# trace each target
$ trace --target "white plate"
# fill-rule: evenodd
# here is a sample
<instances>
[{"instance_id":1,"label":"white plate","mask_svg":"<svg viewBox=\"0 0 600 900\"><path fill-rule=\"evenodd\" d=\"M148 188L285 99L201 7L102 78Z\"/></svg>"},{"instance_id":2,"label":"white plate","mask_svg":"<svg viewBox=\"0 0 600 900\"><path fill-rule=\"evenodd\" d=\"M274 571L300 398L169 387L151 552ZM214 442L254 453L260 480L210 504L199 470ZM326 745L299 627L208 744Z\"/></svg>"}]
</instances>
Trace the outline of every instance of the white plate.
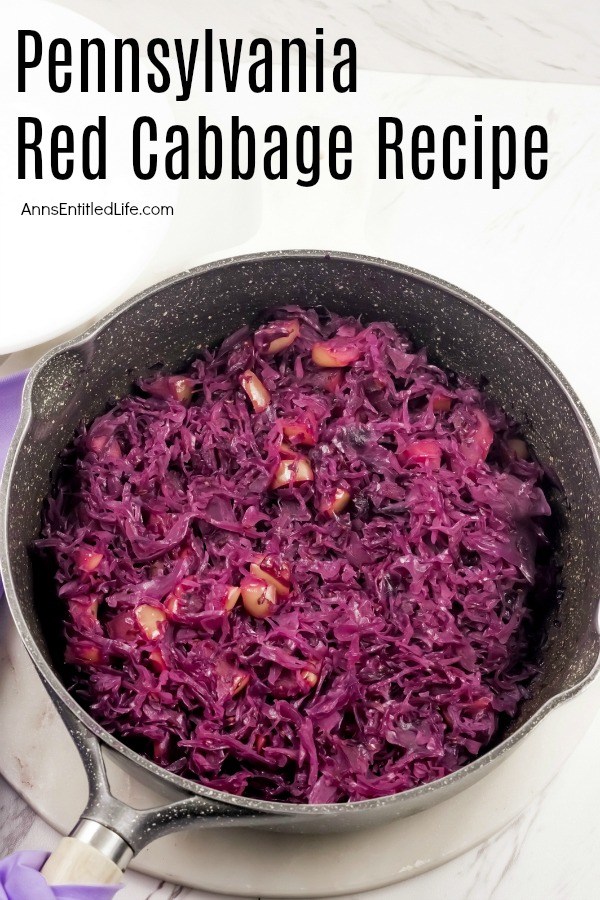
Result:
<instances>
[{"instance_id":1,"label":"white plate","mask_svg":"<svg viewBox=\"0 0 600 900\"><path fill-rule=\"evenodd\" d=\"M160 135L173 118L165 95L153 94L140 83L140 92L112 93L110 53L115 36L94 22L70 10L39 0L13 0L4 6L0 42L0 77L6 90L2 106L2 129L0 133L2 202L0 287L2 299L2 328L0 332L0 354L13 352L51 339L86 322L116 300L149 262L174 220L169 216L21 216L24 204L92 203L133 202L141 209L146 205L176 205L178 184L165 179L137 180L131 170L131 128L139 115L150 115L157 121ZM43 147L54 124L69 124L74 128L76 149L80 145L82 128L97 121L101 114L107 118L107 180L85 180L77 161L72 179L58 181L50 176L48 145L44 151L44 179L17 180L17 117L34 116L43 121ZM78 50L82 37L101 37L107 48L107 93L80 93ZM53 93L48 86L47 45L56 37L68 38L73 48L73 88L64 94ZM17 93L17 28L36 29L43 37L44 57L39 67L28 72L25 93Z\"/></svg>"}]
</instances>

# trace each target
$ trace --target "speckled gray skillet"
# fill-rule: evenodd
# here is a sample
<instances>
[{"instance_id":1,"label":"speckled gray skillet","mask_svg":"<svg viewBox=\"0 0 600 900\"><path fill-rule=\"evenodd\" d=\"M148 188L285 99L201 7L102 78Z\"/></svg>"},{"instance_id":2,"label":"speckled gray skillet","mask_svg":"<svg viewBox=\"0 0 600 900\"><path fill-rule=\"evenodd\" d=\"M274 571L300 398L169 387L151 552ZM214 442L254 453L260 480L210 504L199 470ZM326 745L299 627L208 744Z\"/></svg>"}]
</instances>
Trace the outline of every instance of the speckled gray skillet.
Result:
<instances>
[{"instance_id":1,"label":"speckled gray skillet","mask_svg":"<svg viewBox=\"0 0 600 900\"><path fill-rule=\"evenodd\" d=\"M1 553L2 575L13 617L30 655L82 753L90 781L90 802L75 833L123 865L150 840L193 821L206 826L240 825L304 831L344 830L378 824L434 806L486 775L555 706L573 696L598 673L600 648L596 612L600 595L600 467L597 436L573 391L550 361L523 333L480 301L439 279L391 262L349 254L305 251L264 253L212 263L171 278L128 301L87 332L46 355L33 369L26 382L22 417L8 457L1 490L3 530ZM61 683L38 615L46 599L37 588L27 547L38 533L41 506L57 454L70 439L77 424L104 411L107 402L128 392L132 381L158 362L177 369L199 348L218 341L264 309L284 302L317 305L370 319L387 319L405 328L441 362L477 381L483 373L489 380L489 392L525 426L526 435L541 458L555 469L564 487L564 498L556 500L557 514L561 517L564 595L559 612L553 616L534 693L501 743L462 770L427 786L375 801L313 806L249 800L212 790L164 771L121 744L83 711ZM109 795L102 752L149 781L165 796L165 806L151 811L134 811Z\"/></svg>"}]
</instances>

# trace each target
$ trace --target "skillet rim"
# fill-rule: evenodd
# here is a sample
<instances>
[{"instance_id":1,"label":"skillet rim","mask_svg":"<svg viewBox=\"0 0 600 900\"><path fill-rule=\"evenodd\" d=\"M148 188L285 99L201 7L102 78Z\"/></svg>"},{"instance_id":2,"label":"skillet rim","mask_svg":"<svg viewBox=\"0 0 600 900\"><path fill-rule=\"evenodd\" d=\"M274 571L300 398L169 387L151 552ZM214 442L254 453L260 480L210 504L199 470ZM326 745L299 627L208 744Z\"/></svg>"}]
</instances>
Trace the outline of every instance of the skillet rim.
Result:
<instances>
[{"instance_id":1,"label":"skillet rim","mask_svg":"<svg viewBox=\"0 0 600 900\"><path fill-rule=\"evenodd\" d=\"M31 368L24 386L20 418L7 455L0 485L0 570L10 611L20 636L45 686L63 718L65 709L103 744L170 787L224 805L258 813L299 818L351 814L398 805L400 816L403 805L414 811L415 805L439 793L441 801L449 796L447 790L460 789L460 782L479 779L506 755L540 722L554 709L578 694L594 681L600 671L600 652L592 668L580 681L550 698L514 732L490 750L456 771L427 784L376 799L326 804L294 804L284 801L268 801L244 797L213 789L168 771L132 750L98 724L75 700L44 658L27 625L13 580L8 549L8 505L14 465L32 420L32 400L38 376L50 361L66 351L84 346L125 312L166 288L203 274L234 266L279 259L334 259L394 271L446 292L487 316L523 345L526 351L538 361L563 393L575 414L596 468L600 474L600 439L581 401L563 374L539 346L509 319L475 296L440 278L404 264L358 253L307 249L264 251L228 257L185 270L144 289L103 316L81 334L61 343L44 354ZM599 631L598 612L593 626Z\"/></svg>"}]
</instances>

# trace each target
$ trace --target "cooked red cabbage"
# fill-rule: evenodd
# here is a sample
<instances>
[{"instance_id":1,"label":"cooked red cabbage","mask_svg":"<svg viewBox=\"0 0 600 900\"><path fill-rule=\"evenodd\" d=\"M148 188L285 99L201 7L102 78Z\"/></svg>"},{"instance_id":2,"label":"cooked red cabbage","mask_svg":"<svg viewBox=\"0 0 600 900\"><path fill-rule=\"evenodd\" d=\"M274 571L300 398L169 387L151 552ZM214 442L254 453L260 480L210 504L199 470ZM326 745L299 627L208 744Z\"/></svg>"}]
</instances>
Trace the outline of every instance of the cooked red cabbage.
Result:
<instances>
[{"instance_id":1,"label":"cooked red cabbage","mask_svg":"<svg viewBox=\"0 0 600 900\"><path fill-rule=\"evenodd\" d=\"M535 587L547 576L549 506L543 491L543 470L518 434L518 425L469 381L434 364L392 325L286 306L253 333L245 327L196 360L185 373L150 378L79 432L65 453L45 512L40 547L51 558L64 615L65 657L73 691L102 726L168 770L234 794L294 802L324 803L381 797L438 779L474 759L516 712L536 671L532 646L542 601Z\"/></svg>"}]
</instances>

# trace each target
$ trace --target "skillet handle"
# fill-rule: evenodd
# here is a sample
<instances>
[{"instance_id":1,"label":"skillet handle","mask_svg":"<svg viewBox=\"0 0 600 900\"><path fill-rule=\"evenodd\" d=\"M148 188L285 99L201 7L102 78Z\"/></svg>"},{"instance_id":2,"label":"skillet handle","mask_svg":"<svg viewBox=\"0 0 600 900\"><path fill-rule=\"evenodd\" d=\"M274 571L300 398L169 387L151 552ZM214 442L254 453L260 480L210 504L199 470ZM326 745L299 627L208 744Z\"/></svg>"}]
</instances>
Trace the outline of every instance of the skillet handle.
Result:
<instances>
[{"instance_id":1,"label":"skillet handle","mask_svg":"<svg viewBox=\"0 0 600 900\"><path fill-rule=\"evenodd\" d=\"M118 799L112 794L106 770L102 744L71 711L47 683L47 687L75 744L87 775L89 790L88 802L80 820L68 837L62 839L57 849L45 863L42 872L49 884L115 884L121 880L122 873L133 857L151 841L183 828L192 823L206 827L244 825L257 818L267 818L274 824L280 820L280 816L256 812L247 808L182 792L177 799L169 801L157 807L142 809L134 808Z\"/></svg>"},{"instance_id":2,"label":"skillet handle","mask_svg":"<svg viewBox=\"0 0 600 900\"><path fill-rule=\"evenodd\" d=\"M63 837L55 850L47 860L41 871L49 885L84 884L116 884L121 881L123 870L118 864L103 851L75 836Z\"/></svg>"}]
</instances>

